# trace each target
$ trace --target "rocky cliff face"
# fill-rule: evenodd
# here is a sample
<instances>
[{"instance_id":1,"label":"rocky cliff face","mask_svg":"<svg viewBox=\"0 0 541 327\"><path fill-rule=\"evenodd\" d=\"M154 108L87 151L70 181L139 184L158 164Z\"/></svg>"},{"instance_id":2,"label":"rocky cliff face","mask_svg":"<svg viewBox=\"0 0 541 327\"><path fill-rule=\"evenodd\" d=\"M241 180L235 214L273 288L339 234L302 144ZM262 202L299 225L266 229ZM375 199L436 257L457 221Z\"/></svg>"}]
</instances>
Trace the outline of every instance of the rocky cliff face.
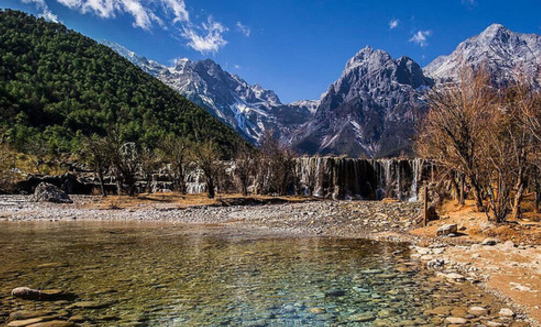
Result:
<instances>
[{"instance_id":1,"label":"rocky cliff face","mask_svg":"<svg viewBox=\"0 0 541 327\"><path fill-rule=\"evenodd\" d=\"M355 157L370 157L398 155L403 152L410 153L416 111L426 110L419 93L432 86L432 81L425 77L419 65L406 56L394 60L387 52L366 47L348 61L341 77L329 87L328 91L323 96L321 102L310 122L303 126L302 132L293 136L292 142L302 153L345 154Z\"/></svg>"},{"instance_id":2,"label":"rocky cliff face","mask_svg":"<svg viewBox=\"0 0 541 327\"><path fill-rule=\"evenodd\" d=\"M453 80L458 80L460 71L464 66L477 70L483 67L487 68L497 84L504 85L522 75L532 78L539 87L541 63L541 36L533 34L523 34L513 32L499 24L493 24L480 34L470 38L463 42L449 55L439 57L424 68L424 73L437 81L442 82Z\"/></svg>"}]
</instances>

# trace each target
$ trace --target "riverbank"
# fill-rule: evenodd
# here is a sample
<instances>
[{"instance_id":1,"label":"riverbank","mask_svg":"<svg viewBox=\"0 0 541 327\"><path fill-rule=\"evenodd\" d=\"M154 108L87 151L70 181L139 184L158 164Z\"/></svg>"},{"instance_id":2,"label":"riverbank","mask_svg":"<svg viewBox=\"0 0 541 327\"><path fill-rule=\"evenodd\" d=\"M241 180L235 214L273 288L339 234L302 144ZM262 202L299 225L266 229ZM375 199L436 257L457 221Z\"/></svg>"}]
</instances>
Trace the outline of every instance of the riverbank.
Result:
<instances>
[{"instance_id":1,"label":"riverbank","mask_svg":"<svg viewBox=\"0 0 541 327\"><path fill-rule=\"evenodd\" d=\"M99 197L75 196L73 204L30 203L27 196L0 196L0 221L132 221L222 225L230 227L253 227L262 234L285 235L315 235L411 242L412 246L412 256L436 271L438 278L460 283L470 281L508 301L512 313L491 313L500 318L490 321L492 326L528 326L519 322L526 320L525 314L537 321L541 320L539 308L541 301L538 297L541 286L541 250L532 237L539 233L537 222L527 222L528 233L496 233L499 227L485 225L485 216L467 209L451 211L440 220L432 222L425 228L419 228L418 222L421 216L422 204L397 202L323 201L298 202L258 205L240 205L193 203L188 207L165 201L149 201L135 202L121 210L122 203L113 198L104 203ZM456 237L435 237L437 228L447 223L457 223L460 230ZM466 319L472 315L465 310L452 313L459 319ZM496 236L495 245L480 245L489 235Z\"/></svg>"}]
</instances>

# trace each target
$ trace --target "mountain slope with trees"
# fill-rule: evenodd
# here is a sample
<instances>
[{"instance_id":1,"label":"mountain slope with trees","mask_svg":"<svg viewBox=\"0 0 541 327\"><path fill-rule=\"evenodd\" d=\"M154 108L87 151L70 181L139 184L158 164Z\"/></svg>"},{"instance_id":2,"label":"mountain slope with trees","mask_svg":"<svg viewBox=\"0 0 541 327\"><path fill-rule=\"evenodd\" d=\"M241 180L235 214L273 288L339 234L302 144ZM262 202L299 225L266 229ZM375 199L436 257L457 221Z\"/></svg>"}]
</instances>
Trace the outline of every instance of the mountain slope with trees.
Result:
<instances>
[{"instance_id":1,"label":"mountain slope with trees","mask_svg":"<svg viewBox=\"0 0 541 327\"><path fill-rule=\"evenodd\" d=\"M128 61L109 48L94 41L57 23L52 23L18 11L6 10L0 13L0 136L3 142L7 142L20 151L28 152L43 151L53 154L74 152L80 145L82 136L95 134L104 136L114 130L124 142L135 142L149 148L155 148L160 140L168 134L202 140L213 139L225 150L230 150L241 139L234 131L213 117L208 112L189 101Z\"/></svg>"}]
</instances>

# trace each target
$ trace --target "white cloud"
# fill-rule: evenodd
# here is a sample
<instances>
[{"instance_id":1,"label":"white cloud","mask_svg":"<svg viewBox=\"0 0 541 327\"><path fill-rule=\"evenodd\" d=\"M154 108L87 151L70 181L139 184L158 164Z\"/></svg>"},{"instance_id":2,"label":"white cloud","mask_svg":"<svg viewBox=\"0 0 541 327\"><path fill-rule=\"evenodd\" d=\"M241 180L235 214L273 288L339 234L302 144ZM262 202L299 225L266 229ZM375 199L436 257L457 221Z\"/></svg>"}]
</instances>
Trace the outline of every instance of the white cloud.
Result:
<instances>
[{"instance_id":1,"label":"white cloud","mask_svg":"<svg viewBox=\"0 0 541 327\"><path fill-rule=\"evenodd\" d=\"M237 22L236 25L237 31L241 32L243 34L247 37L249 37L251 33L251 29L247 26L241 23L242 22Z\"/></svg>"},{"instance_id":2,"label":"white cloud","mask_svg":"<svg viewBox=\"0 0 541 327\"><path fill-rule=\"evenodd\" d=\"M389 28L390 30L394 29L398 27L400 22L398 19L394 19L389 22Z\"/></svg>"},{"instance_id":3,"label":"white cloud","mask_svg":"<svg viewBox=\"0 0 541 327\"><path fill-rule=\"evenodd\" d=\"M215 21L210 15L205 23L197 24L192 22L184 0L55 0L62 5L84 14L92 14L105 19L112 19L120 15L130 15L133 19L133 27L149 31L157 26L164 30L179 31L182 37L188 41L187 45L198 52L204 53L215 53L227 44L223 34L229 30L225 25ZM58 17L52 13L44 0L20 0L25 3L33 3L42 12L41 16L49 20L58 21ZM237 27L244 35L250 36L250 28L238 22Z\"/></svg>"},{"instance_id":4,"label":"white cloud","mask_svg":"<svg viewBox=\"0 0 541 327\"><path fill-rule=\"evenodd\" d=\"M227 27L218 22L215 22L210 15L206 23L202 23L200 27L189 24L183 27L182 37L188 40L188 46L197 51L203 54L212 53L216 53L221 48L225 46L227 42L223 37L224 32L228 31Z\"/></svg>"},{"instance_id":5,"label":"white cloud","mask_svg":"<svg viewBox=\"0 0 541 327\"><path fill-rule=\"evenodd\" d=\"M90 13L106 19L115 18L117 14L129 14L134 18L133 26L147 30L151 30L156 24L165 29L166 25L161 18L157 14L160 9L164 14L173 15L172 24L179 22L185 22L190 19L183 0L155 0L151 1L141 0L56 0L61 4L71 9L85 14Z\"/></svg>"},{"instance_id":6,"label":"white cloud","mask_svg":"<svg viewBox=\"0 0 541 327\"><path fill-rule=\"evenodd\" d=\"M53 13L52 12L47 5L44 0L22 0L23 3L30 4L34 4L39 11L41 12L38 16L42 17L48 21L57 22L59 22L58 16Z\"/></svg>"},{"instance_id":7,"label":"white cloud","mask_svg":"<svg viewBox=\"0 0 541 327\"><path fill-rule=\"evenodd\" d=\"M236 69L241 69L241 66L237 64L235 64L234 67Z\"/></svg>"},{"instance_id":8,"label":"white cloud","mask_svg":"<svg viewBox=\"0 0 541 327\"><path fill-rule=\"evenodd\" d=\"M428 30L423 31L421 30L420 30L414 34L408 41L416 44L422 47L424 47L428 45L427 39L432 35L432 31Z\"/></svg>"}]
</instances>

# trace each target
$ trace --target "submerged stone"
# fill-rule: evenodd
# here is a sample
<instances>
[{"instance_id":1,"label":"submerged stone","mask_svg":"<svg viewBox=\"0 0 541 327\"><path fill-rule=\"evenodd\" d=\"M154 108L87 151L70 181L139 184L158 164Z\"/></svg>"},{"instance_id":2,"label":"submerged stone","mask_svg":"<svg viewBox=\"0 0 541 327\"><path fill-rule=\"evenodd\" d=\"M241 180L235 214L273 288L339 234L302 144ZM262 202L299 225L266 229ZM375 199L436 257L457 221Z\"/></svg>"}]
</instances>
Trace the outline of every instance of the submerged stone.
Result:
<instances>
[{"instance_id":1,"label":"submerged stone","mask_svg":"<svg viewBox=\"0 0 541 327\"><path fill-rule=\"evenodd\" d=\"M348 317L348 320L352 322L366 322L371 321L376 319L376 318L373 314L369 313L358 313L360 314L355 314Z\"/></svg>"}]
</instances>

